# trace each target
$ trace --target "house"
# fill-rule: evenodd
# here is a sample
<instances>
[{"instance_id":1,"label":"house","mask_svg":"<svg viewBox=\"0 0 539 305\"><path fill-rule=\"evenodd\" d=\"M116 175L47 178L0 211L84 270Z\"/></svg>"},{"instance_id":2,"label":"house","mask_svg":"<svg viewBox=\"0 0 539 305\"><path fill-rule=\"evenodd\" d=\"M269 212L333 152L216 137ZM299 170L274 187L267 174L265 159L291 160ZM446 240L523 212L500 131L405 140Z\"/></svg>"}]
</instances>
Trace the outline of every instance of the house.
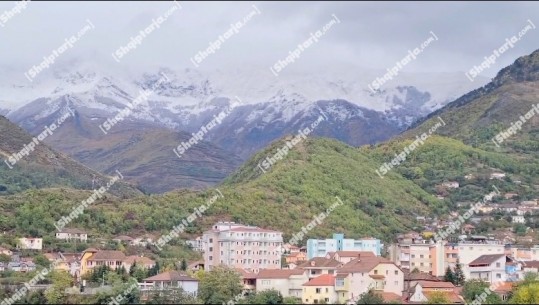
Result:
<instances>
[{"instance_id":1,"label":"house","mask_svg":"<svg viewBox=\"0 0 539 305\"><path fill-rule=\"evenodd\" d=\"M200 270L204 270L204 261L200 260L193 262L189 264L187 269L193 272L199 271Z\"/></svg>"},{"instance_id":2,"label":"house","mask_svg":"<svg viewBox=\"0 0 539 305\"><path fill-rule=\"evenodd\" d=\"M79 229L73 228L65 228L60 231L56 233L56 239L60 239L70 241L74 240L77 241L86 242L88 238L87 233Z\"/></svg>"},{"instance_id":3,"label":"house","mask_svg":"<svg viewBox=\"0 0 539 305\"><path fill-rule=\"evenodd\" d=\"M244 269L236 268L236 271L240 274L242 283L243 285L243 294L245 295L256 291L256 282L257 274L252 273L245 270Z\"/></svg>"},{"instance_id":4,"label":"house","mask_svg":"<svg viewBox=\"0 0 539 305\"><path fill-rule=\"evenodd\" d=\"M335 275L335 290L338 295L338 303L347 303L355 301L361 294L366 292L370 289L380 292L387 292L402 296L404 288L404 273L396 264L382 257L362 257L356 258L342 266Z\"/></svg>"},{"instance_id":5,"label":"house","mask_svg":"<svg viewBox=\"0 0 539 305\"><path fill-rule=\"evenodd\" d=\"M28 258L22 258L18 255L13 255L12 260L8 263L7 264L2 262L0 266L0 269L4 271L7 270L18 272L31 272L36 270L36 266L32 259Z\"/></svg>"},{"instance_id":6,"label":"house","mask_svg":"<svg viewBox=\"0 0 539 305\"><path fill-rule=\"evenodd\" d=\"M309 260L297 266L297 269L302 269L306 271L309 279L311 279L323 274L335 274L336 270L344 264L341 263L333 259L329 259L324 257L316 257Z\"/></svg>"},{"instance_id":7,"label":"house","mask_svg":"<svg viewBox=\"0 0 539 305\"><path fill-rule=\"evenodd\" d=\"M77 253L63 253L57 252L59 253L47 253L43 255L52 263L54 262L54 270L62 270L67 272L76 278L80 278L80 255Z\"/></svg>"},{"instance_id":8,"label":"house","mask_svg":"<svg viewBox=\"0 0 539 305\"><path fill-rule=\"evenodd\" d=\"M419 281L413 288L412 293L408 299L409 302L420 302L422 303L429 302L429 300L435 292L442 292L446 297L450 303L455 304L465 304L464 300L461 296L456 293L456 287L452 283L448 282L441 282Z\"/></svg>"},{"instance_id":9,"label":"house","mask_svg":"<svg viewBox=\"0 0 539 305\"><path fill-rule=\"evenodd\" d=\"M167 271L145 279L144 278L143 283L139 283L139 287L143 295L147 295L154 291L161 291L163 290L180 288L186 293L187 293L195 297L198 293L198 280L177 271Z\"/></svg>"},{"instance_id":10,"label":"house","mask_svg":"<svg viewBox=\"0 0 539 305\"><path fill-rule=\"evenodd\" d=\"M203 252L204 250L203 238L202 237L198 237L193 240L187 240L186 243L188 245L195 251L199 252Z\"/></svg>"},{"instance_id":11,"label":"house","mask_svg":"<svg viewBox=\"0 0 539 305\"><path fill-rule=\"evenodd\" d=\"M455 181L451 181L447 182L444 182L442 183L442 187L449 188L455 188L453 189L459 188L459 183Z\"/></svg>"},{"instance_id":12,"label":"house","mask_svg":"<svg viewBox=\"0 0 539 305\"><path fill-rule=\"evenodd\" d=\"M127 271L129 272L132 266L136 264L136 266L141 267L145 269L149 269L155 266L155 261L147 257L139 256L128 256L126 257L125 257L122 263L122 264L126 270Z\"/></svg>"},{"instance_id":13,"label":"house","mask_svg":"<svg viewBox=\"0 0 539 305\"><path fill-rule=\"evenodd\" d=\"M496 179L500 180L506 177L506 174L504 173L494 172L496 173L491 173L490 177L491 181L492 179Z\"/></svg>"},{"instance_id":14,"label":"house","mask_svg":"<svg viewBox=\"0 0 539 305\"><path fill-rule=\"evenodd\" d=\"M325 258L335 260L343 264L345 264L356 258L361 257L372 257L377 256L371 251L338 251L334 252L328 252L328 253Z\"/></svg>"},{"instance_id":15,"label":"house","mask_svg":"<svg viewBox=\"0 0 539 305\"><path fill-rule=\"evenodd\" d=\"M467 180L470 180L474 178L475 177L471 174L468 174L463 177Z\"/></svg>"},{"instance_id":16,"label":"house","mask_svg":"<svg viewBox=\"0 0 539 305\"><path fill-rule=\"evenodd\" d=\"M405 293L410 291L411 288L415 287L416 284L421 281L436 282L441 282L440 278L439 278L428 273L420 272L416 272L412 273L405 269L404 272L404 289Z\"/></svg>"},{"instance_id":17,"label":"house","mask_svg":"<svg viewBox=\"0 0 539 305\"><path fill-rule=\"evenodd\" d=\"M155 238L156 237L150 234L144 234L144 235L134 238L131 243L135 246L140 246L145 247L149 244L152 244ZM127 242L129 242L128 239Z\"/></svg>"},{"instance_id":18,"label":"house","mask_svg":"<svg viewBox=\"0 0 539 305\"><path fill-rule=\"evenodd\" d=\"M512 262L512 259L504 254L492 254L490 255L482 255L468 264L468 268L470 276L469 279L480 279L487 282L492 283L501 281L506 280L506 262Z\"/></svg>"},{"instance_id":19,"label":"house","mask_svg":"<svg viewBox=\"0 0 539 305\"><path fill-rule=\"evenodd\" d=\"M112 239L112 241L119 243L123 243L129 245L134 245L134 239L130 237L125 235L120 235L122 236L118 236Z\"/></svg>"},{"instance_id":20,"label":"house","mask_svg":"<svg viewBox=\"0 0 539 305\"><path fill-rule=\"evenodd\" d=\"M299 248L298 247L298 252L291 253L287 255L285 255L285 260L287 265L294 263L300 262L301 261L305 261L307 256L306 253L302 252L299 252Z\"/></svg>"},{"instance_id":21,"label":"house","mask_svg":"<svg viewBox=\"0 0 539 305\"><path fill-rule=\"evenodd\" d=\"M513 289L515 285L515 282L502 282L496 284L493 291L495 293L505 302L509 299L512 293Z\"/></svg>"},{"instance_id":22,"label":"house","mask_svg":"<svg viewBox=\"0 0 539 305\"><path fill-rule=\"evenodd\" d=\"M296 268L297 269L261 269L256 276L256 292L274 289L280 292L283 297L289 297L302 298L303 284L309 280L308 276L304 270Z\"/></svg>"},{"instance_id":23,"label":"house","mask_svg":"<svg viewBox=\"0 0 539 305\"><path fill-rule=\"evenodd\" d=\"M8 256L12 256L13 254L14 253L10 250L6 248L2 247L0 247L0 254L3 254Z\"/></svg>"},{"instance_id":24,"label":"house","mask_svg":"<svg viewBox=\"0 0 539 305\"><path fill-rule=\"evenodd\" d=\"M317 304L321 303L326 304L335 304L338 298L337 293L335 289L335 276L331 274L324 274L316 277L303 284L303 290L301 299L303 304Z\"/></svg>"},{"instance_id":25,"label":"house","mask_svg":"<svg viewBox=\"0 0 539 305\"><path fill-rule=\"evenodd\" d=\"M517 223L524 224L525 222L525 217L520 215L515 215L511 217L512 223Z\"/></svg>"},{"instance_id":26,"label":"house","mask_svg":"<svg viewBox=\"0 0 539 305\"><path fill-rule=\"evenodd\" d=\"M516 193L511 192L509 193L505 193L504 196L505 199L511 199L515 197L518 197L518 194Z\"/></svg>"},{"instance_id":27,"label":"house","mask_svg":"<svg viewBox=\"0 0 539 305\"><path fill-rule=\"evenodd\" d=\"M43 242L42 238L19 238L19 242L18 246L22 249L41 250L42 250L42 242Z\"/></svg>"}]
</instances>

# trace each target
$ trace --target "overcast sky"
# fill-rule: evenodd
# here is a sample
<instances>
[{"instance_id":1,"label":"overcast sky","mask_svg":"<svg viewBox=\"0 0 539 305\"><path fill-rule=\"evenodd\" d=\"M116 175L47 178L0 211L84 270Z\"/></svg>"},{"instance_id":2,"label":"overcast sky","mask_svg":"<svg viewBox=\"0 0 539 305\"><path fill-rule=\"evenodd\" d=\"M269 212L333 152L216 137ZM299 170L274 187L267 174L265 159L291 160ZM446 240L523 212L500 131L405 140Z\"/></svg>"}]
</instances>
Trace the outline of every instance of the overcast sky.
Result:
<instances>
[{"instance_id":1,"label":"overcast sky","mask_svg":"<svg viewBox=\"0 0 539 305\"><path fill-rule=\"evenodd\" d=\"M156 30L147 36L138 47L127 54L118 63L110 56L116 49L127 44L131 38L172 7L173 2L71 2L30 2L22 12L10 18L0 29L0 65L19 68L23 71L38 63L71 36L91 21L95 28L87 33L58 60L63 61L74 59L104 64L110 67L146 67L151 66L194 67L190 60L196 53L207 48L209 43L228 30L231 24L241 20L254 11L253 4L259 10L238 33L226 40L218 51L200 63L200 69L206 69L255 66L269 67L284 57L299 44L310 37L310 33L320 29L335 16L340 20L319 41L308 48L294 64L295 68L319 69L322 74L327 66L358 67L387 69L405 56L409 50L418 46L434 32L439 40L431 43L417 59L405 67L406 72L468 71L473 65L478 65L508 38L515 35L531 22L539 26L539 3L515 2L508 3L492 2L441 2L437 3L421 2L400 3L396 2L299 2L295 3L285 2L181 2L182 9L176 11ZM511 49L500 57L495 66L484 72L484 76L493 76L501 68L513 62L517 57L528 54L538 48L539 28L530 31ZM13 9L17 2L1 2L0 13Z\"/></svg>"}]
</instances>

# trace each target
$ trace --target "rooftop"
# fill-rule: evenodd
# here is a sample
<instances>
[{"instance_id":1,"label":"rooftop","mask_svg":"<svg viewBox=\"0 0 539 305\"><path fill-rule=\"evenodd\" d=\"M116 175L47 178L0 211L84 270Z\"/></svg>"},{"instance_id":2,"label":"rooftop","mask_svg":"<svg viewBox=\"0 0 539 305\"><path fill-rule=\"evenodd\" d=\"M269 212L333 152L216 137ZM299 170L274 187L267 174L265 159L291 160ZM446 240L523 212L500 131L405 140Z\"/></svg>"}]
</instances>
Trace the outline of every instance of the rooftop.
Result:
<instances>
[{"instance_id":1,"label":"rooftop","mask_svg":"<svg viewBox=\"0 0 539 305\"><path fill-rule=\"evenodd\" d=\"M307 282L302 285L304 286L334 286L335 282L335 276L333 275L328 274L324 274L314 278Z\"/></svg>"},{"instance_id":2,"label":"rooftop","mask_svg":"<svg viewBox=\"0 0 539 305\"><path fill-rule=\"evenodd\" d=\"M164 281L191 281L198 282L198 280L189 276L185 274L180 273L177 271L167 271L145 279L143 281L147 282Z\"/></svg>"}]
</instances>

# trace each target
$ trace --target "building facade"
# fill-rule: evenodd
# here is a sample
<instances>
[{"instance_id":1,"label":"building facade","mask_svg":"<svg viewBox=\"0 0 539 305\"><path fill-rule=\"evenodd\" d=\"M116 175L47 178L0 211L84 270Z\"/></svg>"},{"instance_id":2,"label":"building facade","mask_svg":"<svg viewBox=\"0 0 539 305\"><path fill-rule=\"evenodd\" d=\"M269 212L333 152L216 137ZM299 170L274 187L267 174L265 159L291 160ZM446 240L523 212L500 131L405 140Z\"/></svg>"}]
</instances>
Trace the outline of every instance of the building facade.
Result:
<instances>
[{"instance_id":1,"label":"building facade","mask_svg":"<svg viewBox=\"0 0 539 305\"><path fill-rule=\"evenodd\" d=\"M263 229L258 227L241 225L233 222L218 222L211 229L203 233L204 256L205 268L209 271L216 266L223 265L234 268L239 268L256 273L261 269L281 269L281 257L283 241L282 232Z\"/></svg>"},{"instance_id":2,"label":"building facade","mask_svg":"<svg viewBox=\"0 0 539 305\"><path fill-rule=\"evenodd\" d=\"M315 257L325 257L328 252L347 251L372 251L376 255L380 257L383 245L379 239L369 238L365 238L356 240L352 239L345 239L343 234L335 233L331 239L309 239L307 242L307 259L311 259Z\"/></svg>"}]
</instances>

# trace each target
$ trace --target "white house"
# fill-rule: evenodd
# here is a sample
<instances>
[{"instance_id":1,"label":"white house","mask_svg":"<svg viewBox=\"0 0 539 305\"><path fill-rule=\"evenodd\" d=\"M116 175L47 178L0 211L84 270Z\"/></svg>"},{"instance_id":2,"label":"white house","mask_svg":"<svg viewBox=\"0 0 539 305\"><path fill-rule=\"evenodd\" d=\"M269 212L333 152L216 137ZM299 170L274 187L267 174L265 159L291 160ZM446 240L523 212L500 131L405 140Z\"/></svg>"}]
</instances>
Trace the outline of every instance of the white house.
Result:
<instances>
[{"instance_id":1,"label":"white house","mask_svg":"<svg viewBox=\"0 0 539 305\"><path fill-rule=\"evenodd\" d=\"M469 279L480 279L487 282L492 283L496 282L505 281L507 277L506 274L506 261L511 260L504 254L493 254L489 255L482 255L468 264L468 268L470 276Z\"/></svg>"},{"instance_id":2,"label":"white house","mask_svg":"<svg viewBox=\"0 0 539 305\"><path fill-rule=\"evenodd\" d=\"M22 249L41 250L42 250L42 238L19 238L19 247Z\"/></svg>"},{"instance_id":3,"label":"white house","mask_svg":"<svg viewBox=\"0 0 539 305\"><path fill-rule=\"evenodd\" d=\"M512 223L519 223L523 224L525 223L525 219L524 216L520 215L514 215L516 216L512 216Z\"/></svg>"},{"instance_id":4,"label":"white house","mask_svg":"<svg viewBox=\"0 0 539 305\"><path fill-rule=\"evenodd\" d=\"M504 178L505 176L506 178L506 174L504 173L491 173L490 178L491 179L499 179L499 180Z\"/></svg>"},{"instance_id":5,"label":"white house","mask_svg":"<svg viewBox=\"0 0 539 305\"><path fill-rule=\"evenodd\" d=\"M181 273L177 271L169 271L167 272L161 273L143 280L143 283L139 283L140 290L144 293L147 293L153 291L165 290L169 289L180 288L185 292L195 297L198 293L198 280L187 275Z\"/></svg>"},{"instance_id":6,"label":"white house","mask_svg":"<svg viewBox=\"0 0 539 305\"><path fill-rule=\"evenodd\" d=\"M457 181L450 181L442 183L442 186L446 188L459 188L460 185L459 184Z\"/></svg>"},{"instance_id":7,"label":"white house","mask_svg":"<svg viewBox=\"0 0 539 305\"><path fill-rule=\"evenodd\" d=\"M75 240L83 242L87 241L88 237L87 233L79 229L73 228L65 228L60 231L56 233L56 239L60 239L70 241Z\"/></svg>"}]
</instances>

